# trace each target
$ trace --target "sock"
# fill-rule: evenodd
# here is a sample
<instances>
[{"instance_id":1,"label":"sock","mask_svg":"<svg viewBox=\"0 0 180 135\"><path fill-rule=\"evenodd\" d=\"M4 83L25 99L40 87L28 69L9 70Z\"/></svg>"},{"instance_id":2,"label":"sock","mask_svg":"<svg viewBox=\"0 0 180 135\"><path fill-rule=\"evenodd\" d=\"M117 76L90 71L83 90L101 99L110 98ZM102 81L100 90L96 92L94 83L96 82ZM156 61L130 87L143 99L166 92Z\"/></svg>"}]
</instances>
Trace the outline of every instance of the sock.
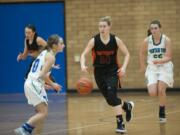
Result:
<instances>
[{"instance_id":1,"label":"sock","mask_svg":"<svg viewBox=\"0 0 180 135\"><path fill-rule=\"evenodd\" d=\"M24 123L22 126L25 130L31 134L34 128L34 127L27 123Z\"/></svg>"},{"instance_id":2,"label":"sock","mask_svg":"<svg viewBox=\"0 0 180 135\"><path fill-rule=\"evenodd\" d=\"M161 117L165 117L165 106L159 106L159 116Z\"/></svg>"},{"instance_id":3,"label":"sock","mask_svg":"<svg viewBox=\"0 0 180 135\"><path fill-rule=\"evenodd\" d=\"M160 111L164 111L165 110L165 106L159 106Z\"/></svg>"},{"instance_id":4,"label":"sock","mask_svg":"<svg viewBox=\"0 0 180 135\"><path fill-rule=\"evenodd\" d=\"M159 106L159 111L160 113L164 113L165 111L165 106Z\"/></svg>"},{"instance_id":5,"label":"sock","mask_svg":"<svg viewBox=\"0 0 180 135\"><path fill-rule=\"evenodd\" d=\"M120 124L123 122L123 118L122 115L117 115L116 117L117 123L121 123Z\"/></svg>"}]
</instances>

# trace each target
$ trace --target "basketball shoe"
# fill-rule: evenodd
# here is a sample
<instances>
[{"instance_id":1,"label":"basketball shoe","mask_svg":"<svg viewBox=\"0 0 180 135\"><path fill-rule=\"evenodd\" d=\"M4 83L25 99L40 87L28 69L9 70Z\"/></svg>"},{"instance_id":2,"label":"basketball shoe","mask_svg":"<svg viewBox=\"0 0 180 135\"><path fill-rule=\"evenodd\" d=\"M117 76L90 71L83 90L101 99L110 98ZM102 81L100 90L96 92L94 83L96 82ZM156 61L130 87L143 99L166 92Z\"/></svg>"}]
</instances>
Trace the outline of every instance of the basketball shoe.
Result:
<instances>
[{"instance_id":1,"label":"basketball shoe","mask_svg":"<svg viewBox=\"0 0 180 135\"><path fill-rule=\"evenodd\" d=\"M166 123L167 119L166 118L165 110L165 106L160 106L159 109L159 122L162 123Z\"/></svg>"},{"instance_id":2,"label":"basketball shoe","mask_svg":"<svg viewBox=\"0 0 180 135\"><path fill-rule=\"evenodd\" d=\"M123 109L126 113L126 121L128 122L132 119L133 115L132 111L133 111L134 106L134 102L130 101L128 102L124 102Z\"/></svg>"},{"instance_id":3,"label":"basketball shoe","mask_svg":"<svg viewBox=\"0 0 180 135\"><path fill-rule=\"evenodd\" d=\"M26 130L22 127L20 127L14 130L15 135L31 135L29 132L25 131Z\"/></svg>"},{"instance_id":4,"label":"basketball shoe","mask_svg":"<svg viewBox=\"0 0 180 135\"><path fill-rule=\"evenodd\" d=\"M123 121L122 115L118 116L116 116L117 125L116 132L119 133L126 133L128 131L125 129L125 125Z\"/></svg>"}]
</instances>

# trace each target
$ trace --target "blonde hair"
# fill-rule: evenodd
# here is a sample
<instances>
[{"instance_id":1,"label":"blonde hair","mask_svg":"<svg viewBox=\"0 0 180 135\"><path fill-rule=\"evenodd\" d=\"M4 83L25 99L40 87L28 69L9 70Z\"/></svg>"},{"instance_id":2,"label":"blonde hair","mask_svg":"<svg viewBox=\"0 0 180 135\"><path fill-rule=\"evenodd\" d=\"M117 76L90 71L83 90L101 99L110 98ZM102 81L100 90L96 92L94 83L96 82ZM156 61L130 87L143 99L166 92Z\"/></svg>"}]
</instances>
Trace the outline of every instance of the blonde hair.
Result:
<instances>
[{"instance_id":1,"label":"blonde hair","mask_svg":"<svg viewBox=\"0 0 180 135\"><path fill-rule=\"evenodd\" d=\"M49 50L53 48L53 45L59 45L57 44L61 42L60 39L61 41L61 37L59 35L55 34L50 36L49 37L47 41L47 44L46 49Z\"/></svg>"},{"instance_id":2,"label":"blonde hair","mask_svg":"<svg viewBox=\"0 0 180 135\"><path fill-rule=\"evenodd\" d=\"M100 17L99 22L107 22L107 23L110 27L111 23L111 16L106 16L101 18Z\"/></svg>"}]
</instances>

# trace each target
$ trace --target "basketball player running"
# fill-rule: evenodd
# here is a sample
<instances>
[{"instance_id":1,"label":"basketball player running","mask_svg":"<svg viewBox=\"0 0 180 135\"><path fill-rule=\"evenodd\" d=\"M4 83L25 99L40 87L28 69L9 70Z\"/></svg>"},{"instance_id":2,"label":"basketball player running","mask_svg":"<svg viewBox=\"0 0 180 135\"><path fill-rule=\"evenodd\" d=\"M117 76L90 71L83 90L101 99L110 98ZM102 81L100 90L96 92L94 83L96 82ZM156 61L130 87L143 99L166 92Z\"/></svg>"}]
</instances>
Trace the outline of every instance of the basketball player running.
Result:
<instances>
[{"instance_id":1,"label":"basketball player running","mask_svg":"<svg viewBox=\"0 0 180 135\"><path fill-rule=\"evenodd\" d=\"M155 20L150 23L150 28L149 28L151 33L148 37L144 39L142 46L140 50L140 67L142 72L145 72L145 75L147 79L147 82L148 92L151 97L158 96L159 100L159 121L162 123L166 122L165 105L166 107L166 89L168 86L171 87L173 86L173 65L171 61L172 54L171 49L171 42L169 38L165 35L161 33L161 25L159 21ZM147 51L147 67L146 69L145 62L145 57Z\"/></svg>"},{"instance_id":2,"label":"basketball player running","mask_svg":"<svg viewBox=\"0 0 180 135\"><path fill-rule=\"evenodd\" d=\"M117 123L117 127L116 132L122 133L126 132L126 131L122 116L123 110L126 112L126 121L130 121L132 116L132 110L134 106L134 102L126 102L117 97L117 89L119 80L118 75L122 78L125 74L127 65L128 65L129 60L130 56L128 51L123 41L114 35L110 33L111 25L111 18L108 16L101 18L99 22L99 34L95 35L88 43L86 47L81 56L81 68L83 72L87 72L86 59L87 54L92 50L93 62L94 70L94 74L97 85L105 98L108 104L114 108L115 110ZM121 51L125 56L123 64L121 67L118 67L117 60L117 52L119 48Z\"/></svg>"},{"instance_id":3,"label":"basketball player running","mask_svg":"<svg viewBox=\"0 0 180 135\"><path fill-rule=\"evenodd\" d=\"M26 59L27 56L29 55L33 57L34 58L36 58L39 54L39 52L43 50L46 46L47 44L45 40L37 35L35 26L31 24L30 24L26 26L25 29L25 34L24 49L23 53L19 53L19 55L17 57L17 61L23 60Z\"/></svg>"},{"instance_id":4,"label":"basketball player running","mask_svg":"<svg viewBox=\"0 0 180 135\"><path fill-rule=\"evenodd\" d=\"M25 36L24 45L24 49L23 53L20 52L17 57L17 61L24 60L26 59L28 55L32 57L32 60L28 69L26 73L25 77L26 79L31 68L31 66L34 60L39 54L46 46L47 44L45 40L39 36L38 35L36 31L36 27L34 25L30 24L28 24L25 28Z\"/></svg>"},{"instance_id":5,"label":"basketball player running","mask_svg":"<svg viewBox=\"0 0 180 135\"><path fill-rule=\"evenodd\" d=\"M20 127L14 130L16 135L31 135L32 132L35 127L36 129L37 124L42 121L47 117L48 113L48 101L46 92L44 87L45 81L55 89L60 91L61 87L59 84L52 82L49 78L49 72L55 62L55 55L58 53L63 51L64 45L65 44L61 43L60 37L57 35L53 35L49 37L47 43L47 50L42 51L34 61L33 63L30 71L24 85L25 91L25 95L27 99L29 104L34 106L36 111L36 114L29 118L29 120Z\"/></svg>"}]
</instances>

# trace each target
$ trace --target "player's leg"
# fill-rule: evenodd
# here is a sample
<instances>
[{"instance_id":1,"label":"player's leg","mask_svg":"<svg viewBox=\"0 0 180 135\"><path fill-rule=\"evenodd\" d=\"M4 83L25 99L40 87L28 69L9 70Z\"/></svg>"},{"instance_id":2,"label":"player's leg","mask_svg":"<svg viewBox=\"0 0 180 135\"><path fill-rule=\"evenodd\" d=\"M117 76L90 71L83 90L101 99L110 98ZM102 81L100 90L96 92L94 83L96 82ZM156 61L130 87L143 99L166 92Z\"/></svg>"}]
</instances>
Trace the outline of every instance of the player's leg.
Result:
<instances>
[{"instance_id":1,"label":"player's leg","mask_svg":"<svg viewBox=\"0 0 180 135\"><path fill-rule=\"evenodd\" d=\"M160 122L166 122L165 105L166 107L166 92L167 84L165 82L161 81L159 81L158 86L158 91L159 105L159 118Z\"/></svg>"},{"instance_id":2,"label":"player's leg","mask_svg":"<svg viewBox=\"0 0 180 135\"><path fill-rule=\"evenodd\" d=\"M46 120L42 120L38 122L37 121L36 128L34 130L34 135L41 135L43 130L44 122ZM36 110L36 112L37 112L37 111Z\"/></svg>"},{"instance_id":3,"label":"player's leg","mask_svg":"<svg viewBox=\"0 0 180 135\"><path fill-rule=\"evenodd\" d=\"M44 122L44 120L40 121L37 123L35 130L34 128L34 135L41 135L43 130Z\"/></svg>"},{"instance_id":4,"label":"player's leg","mask_svg":"<svg viewBox=\"0 0 180 135\"><path fill-rule=\"evenodd\" d=\"M148 86L148 92L151 97L155 97L158 96L158 87L157 83L153 84L152 84Z\"/></svg>"},{"instance_id":5,"label":"player's leg","mask_svg":"<svg viewBox=\"0 0 180 135\"><path fill-rule=\"evenodd\" d=\"M149 71L149 74L145 77L147 77L147 84L148 92L151 97L155 97L158 96L158 84L157 86L158 80L158 75L156 73L152 72Z\"/></svg>"},{"instance_id":6,"label":"player's leg","mask_svg":"<svg viewBox=\"0 0 180 135\"><path fill-rule=\"evenodd\" d=\"M31 134L31 133L38 122L45 119L47 117L48 109L47 100L47 96L45 91L42 86L40 82L36 81L32 81L31 79L27 79L24 86L25 90L25 95L28 101L28 103L34 106L36 110L36 114L33 116L25 123L19 128L15 130L15 133L18 135L24 134L24 135L28 134L27 135Z\"/></svg>"},{"instance_id":7,"label":"player's leg","mask_svg":"<svg viewBox=\"0 0 180 135\"><path fill-rule=\"evenodd\" d=\"M41 103L36 106L37 113L31 117L30 118L29 120L20 127L16 129L15 130L15 134L18 135L31 135L32 132L37 125L38 127L38 123L44 120L47 116L48 112L48 108L46 103Z\"/></svg>"},{"instance_id":8,"label":"player's leg","mask_svg":"<svg viewBox=\"0 0 180 135\"><path fill-rule=\"evenodd\" d=\"M109 105L114 107L116 115L117 127L116 132L122 132L122 133L126 132L126 130L124 126L122 114L123 110L122 112L121 100L117 98L116 92L112 91L115 90L111 87L108 87L107 78L106 71L107 73L106 69L99 68L95 68L94 72L95 80L97 85L100 90L100 91L104 97L106 101Z\"/></svg>"},{"instance_id":9,"label":"player's leg","mask_svg":"<svg viewBox=\"0 0 180 135\"><path fill-rule=\"evenodd\" d=\"M31 117L30 118L27 122L28 123L33 126L37 126L35 125L40 121L45 120L48 115L48 105L45 103L41 103L39 104L35 107L37 112L36 113L36 114Z\"/></svg>"},{"instance_id":10,"label":"player's leg","mask_svg":"<svg viewBox=\"0 0 180 135\"><path fill-rule=\"evenodd\" d=\"M118 132L122 133L126 132L125 125L123 121L123 109L126 113L126 121L130 121L132 117L132 111L134 107L134 103L131 101L132 102L122 101L117 95L117 83L114 83L119 81L117 80L116 76L112 76L114 77L110 77L112 78L108 80L110 81L106 81L108 82L107 95L106 99L109 105L113 106L113 107L115 111L117 123L117 127L116 132Z\"/></svg>"},{"instance_id":11,"label":"player's leg","mask_svg":"<svg viewBox=\"0 0 180 135\"><path fill-rule=\"evenodd\" d=\"M173 85L173 67L172 63L168 63L164 65L161 70L164 71L164 72L160 74L158 79L159 81L158 85L158 89L159 105L159 119L161 123L167 122L166 121L166 115L165 111L166 103L166 91L167 87L172 87Z\"/></svg>"},{"instance_id":12,"label":"player's leg","mask_svg":"<svg viewBox=\"0 0 180 135\"><path fill-rule=\"evenodd\" d=\"M123 121L122 114L123 116L123 109L126 113L126 121L130 121L132 117L132 111L134 107L134 103L131 101L132 102L123 101L118 97L117 92L118 77L117 77L116 74L113 75L107 79L107 86L108 84L107 91L107 95L106 99L109 105L113 106L115 111L117 123L117 127L116 132L118 132L122 133L126 132L125 125Z\"/></svg>"}]
</instances>

